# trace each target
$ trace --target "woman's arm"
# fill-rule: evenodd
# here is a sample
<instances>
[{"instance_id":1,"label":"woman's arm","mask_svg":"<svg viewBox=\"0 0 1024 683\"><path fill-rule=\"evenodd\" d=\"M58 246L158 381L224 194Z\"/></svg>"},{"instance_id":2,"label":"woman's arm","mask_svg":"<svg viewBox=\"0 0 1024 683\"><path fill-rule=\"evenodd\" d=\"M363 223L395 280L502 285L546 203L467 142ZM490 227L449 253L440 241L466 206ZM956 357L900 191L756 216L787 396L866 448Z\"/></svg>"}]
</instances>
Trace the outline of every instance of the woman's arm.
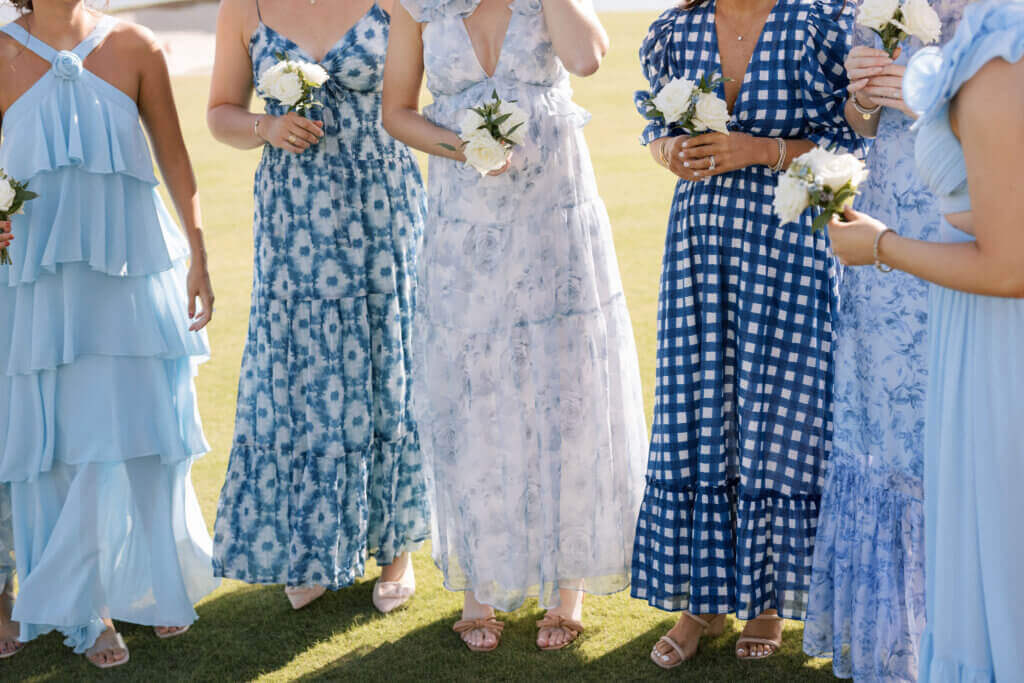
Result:
<instances>
[{"instance_id":1,"label":"woman's arm","mask_svg":"<svg viewBox=\"0 0 1024 683\"><path fill-rule=\"evenodd\" d=\"M383 79L382 122L389 134L408 145L424 152L464 162L465 157L460 150L462 142L455 132L435 125L419 114L419 102L424 70L421 27L401 3L396 3L393 11L389 43ZM452 146L456 151L446 149L441 143Z\"/></svg>"},{"instance_id":2,"label":"woman's arm","mask_svg":"<svg viewBox=\"0 0 1024 683\"><path fill-rule=\"evenodd\" d=\"M576 76L586 77L596 73L609 48L609 38L594 10L591 0L543 0L543 10L555 52L568 70Z\"/></svg>"},{"instance_id":3,"label":"woman's arm","mask_svg":"<svg viewBox=\"0 0 1024 683\"><path fill-rule=\"evenodd\" d=\"M191 248L191 260L187 282L188 312L193 321L190 329L196 331L206 326L212 318L214 297L207 266L207 259L202 230L202 221L197 183L181 130L165 57L155 37L145 28L132 27L138 38L138 47L131 56L140 67L139 106L140 116L149 134L156 159L169 194L174 204ZM196 312L196 298L202 301L202 311Z\"/></svg>"},{"instance_id":4,"label":"woman's arm","mask_svg":"<svg viewBox=\"0 0 1024 683\"><path fill-rule=\"evenodd\" d=\"M950 289L988 296L1024 298L1024 196L1019 187L1019 160L1024 157L1024 60L1014 64L996 59L983 67L963 87L952 104L950 116L958 132L966 160L975 242L936 245L887 233L879 242L879 258L884 263ZM849 223L834 221L830 225L833 250L842 261L851 265L873 264L873 244L885 226L864 214L848 212Z\"/></svg>"},{"instance_id":5,"label":"woman's arm","mask_svg":"<svg viewBox=\"0 0 1024 683\"><path fill-rule=\"evenodd\" d=\"M211 82L207 118L208 127L215 138L224 143L240 149L249 149L259 147L268 142L278 148L299 154L318 142L323 135L322 123L311 121L293 112L280 117L251 113L250 106L253 90L252 66L247 46L246 28L251 25L251 0L223 0L218 13L215 62Z\"/></svg>"}]
</instances>

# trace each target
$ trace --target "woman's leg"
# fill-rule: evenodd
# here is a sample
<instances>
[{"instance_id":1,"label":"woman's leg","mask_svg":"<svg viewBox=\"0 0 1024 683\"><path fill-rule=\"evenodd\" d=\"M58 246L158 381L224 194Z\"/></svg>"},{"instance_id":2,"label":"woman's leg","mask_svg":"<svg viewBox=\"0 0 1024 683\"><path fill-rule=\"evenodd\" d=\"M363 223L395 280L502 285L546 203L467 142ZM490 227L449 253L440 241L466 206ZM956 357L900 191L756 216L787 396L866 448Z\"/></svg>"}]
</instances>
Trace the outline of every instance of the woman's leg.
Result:
<instances>
[{"instance_id":1,"label":"woman's leg","mask_svg":"<svg viewBox=\"0 0 1024 683\"><path fill-rule=\"evenodd\" d=\"M472 591L465 591L464 596L463 620L475 620L493 617L495 613L493 608L477 601ZM496 633L483 629L473 629L462 634L462 639L471 647L486 649L496 647L499 637Z\"/></svg>"},{"instance_id":2,"label":"woman's leg","mask_svg":"<svg viewBox=\"0 0 1024 683\"><path fill-rule=\"evenodd\" d=\"M583 596L583 581L578 581L576 587L568 588L560 588L559 593L560 601L558 606L548 610L546 614L560 617L565 620L579 624L582 618ZM541 648L556 648L566 645L577 637L579 632L574 633L568 630L563 626L545 626L539 628L537 636L537 645Z\"/></svg>"}]
</instances>

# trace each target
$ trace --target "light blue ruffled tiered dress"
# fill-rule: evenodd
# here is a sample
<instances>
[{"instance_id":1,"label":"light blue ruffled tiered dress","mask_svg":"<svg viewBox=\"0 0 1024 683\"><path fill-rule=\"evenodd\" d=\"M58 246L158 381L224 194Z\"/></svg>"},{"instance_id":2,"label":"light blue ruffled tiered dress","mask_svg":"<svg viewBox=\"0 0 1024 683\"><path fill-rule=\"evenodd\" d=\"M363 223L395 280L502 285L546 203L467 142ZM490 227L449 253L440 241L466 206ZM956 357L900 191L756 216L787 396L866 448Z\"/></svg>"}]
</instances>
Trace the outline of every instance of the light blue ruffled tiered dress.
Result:
<instances>
[{"instance_id":1,"label":"light blue ruffled tiered dress","mask_svg":"<svg viewBox=\"0 0 1024 683\"><path fill-rule=\"evenodd\" d=\"M75 50L57 52L13 23L0 29L53 66L4 113L0 166L41 195L13 220L12 265L0 271L0 480L11 484L14 540L21 589L13 617L22 623L22 642L58 628L77 653L89 648L103 629L101 617L147 625L186 625L197 619L193 604L216 587L210 558L211 542L189 479L191 461L208 450L197 411L193 380L198 363L209 354L205 334L190 332L185 298L188 246L158 196L152 160L134 100L82 66L85 58L100 45L117 22L107 16Z\"/></svg>"},{"instance_id":2,"label":"light blue ruffled tiered dress","mask_svg":"<svg viewBox=\"0 0 1024 683\"><path fill-rule=\"evenodd\" d=\"M1021 645L1021 620L1024 615L1024 538L1019 527L1024 515L1024 497L1019 495L1024 469L1024 300L981 296L931 286L929 310L930 357L925 452L926 593L928 622L921 642L920 681L1024 681L1024 649ZM993 59L1019 62L1024 56L1024 2L991 0L969 6L953 40L941 50L921 51L911 62L903 85L908 105L920 114L916 151L918 171L939 200L939 211L944 215L971 210L964 154L949 125L949 103L967 81ZM969 241L973 238L943 221L940 239L949 242Z\"/></svg>"}]
</instances>

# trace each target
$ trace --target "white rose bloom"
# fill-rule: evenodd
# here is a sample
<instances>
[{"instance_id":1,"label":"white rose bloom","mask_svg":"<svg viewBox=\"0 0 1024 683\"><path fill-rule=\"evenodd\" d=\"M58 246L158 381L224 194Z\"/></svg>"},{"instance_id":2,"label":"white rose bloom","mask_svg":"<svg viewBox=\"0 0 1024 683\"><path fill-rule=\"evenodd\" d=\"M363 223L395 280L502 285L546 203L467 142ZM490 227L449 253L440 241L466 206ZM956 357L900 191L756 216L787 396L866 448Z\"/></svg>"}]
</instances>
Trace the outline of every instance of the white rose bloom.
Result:
<instances>
[{"instance_id":1,"label":"white rose bloom","mask_svg":"<svg viewBox=\"0 0 1024 683\"><path fill-rule=\"evenodd\" d=\"M929 5L927 0L906 0L901 8L903 17L902 23L896 23L900 28L908 34L917 38L924 44L936 43L939 39L941 32L941 20L933 8Z\"/></svg>"},{"instance_id":2,"label":"white rose bloom","mask_svg":"<svg viewBox=\"0 0 1024 683\"><path fill-rule=\"evenodd\" d=\"M821 186L829 188L834 192L840 189L848 182L855 188L866 178L867 172L863 163L851 154L832 154L828 163L814 174L816 179Z\"/></svg>"},{"instance_id":3,"label":"white rose bloom","mask_svg":"<svg viewBox=\"0 0 1024 683\"><path fill-rule=\"evenodd\" d=\"M773 205L775 214L779 217L781 224L786 224L796 222L804 211L809 207L810 199L806 185L803 181L787 173L780 176L775 191Z\"/></svg>"},{"instance_id":4,"label":"white rose bloom","mask_svg":"<svg viewBox=\"0 0 1024 683\"><path fill-rule=\"evenodd\" d=\"M487 133L480 128L484 123L484 118L472 109L467 109L460 122L460 136L464 141L468 141L478 135L482 132Z\"/></svg>"},{"instance_id":5,"label":"white rose bloom","mask_svg":"<svg viewBox=\"0 0 1024 683\"><path fill-rule=\"evenodd\" d=\"M0 176L0 212L7 213L11 208L16 197L16 192L7 178Z\"/></svg>"},{"instance_id":6,"label":"white rose bloom","mask_svg":"<svg viewBox=\"0 0 1024 683\"><path fill-rule=\"evenodd\" d=\"M528 116L525 111L513 103L503 102L500 108L499 116L508 114L512 115L501 126L502 134L516 145L522 144L526 140ZM514 131L510 133L515 126L519 126Z\"/></svg>"},{"instance_id":7,"label":"white rose bloom","mask_svg":"<svg viewBox=\"0 0 1024 683\"><path fill-rule=\"evenodd\" d=\"M468 164L484 175L503 166L508 158L509 152L502 144L487 134L470 139L463 149Z\"/></svg>"},{"instance_id":8,"label":"white rose bloom","mask_svg":"<svg viewBox=\"0 0 1024 683\"><path fill-rule=\"evenodd\" d=\"M666 123L678 122L688 110L691 104L692 96L696 87L694 83L686 79L674 79L664 86L661 90L653 99L653 103L663 115Z\"/></svg>"},{"instance_id":9,"label":"white rose bloom","mask_svg":"<svg viewBox=\"0 0 1024 683\"><path fill-rule=\"evenodd\" d=\"M900 0L863 0L857 18L857 23L870 29L877 31L881 31L893 18L895 14L900 8Z\"/></svg>"},{"instance_id":10,"label":"white rose bloom","mask_svg":"<svg viewBox=\"0 0 1024 683\"><path fill-rule=\"evenodd\" d=\"M825 173L825 169L831 164L835 155L821 147L815 147L796 158L793 162L793 166L805 166L810 169L815 178L819 178Z\"/></svg>"},{"instance_id":11,"label":"white rose bloom","mask_svg":"<svg viewBox=\"0 0 1024 683\"><path fill-rule=\"evenodd\" d=\"M312 87L321 87L329 78L328 72L322 67L316 64L305 62L301 62L295 66L301 74L305 82Z\"/></svg>"},{"instance_id":12,"label":"white rose bloom","mask_svg":"<svg viewBox=\"0 0 1024 683\"><path fill-rule=\"evenodd\" d=\"M267 96L280 102L289 107L293 106L300 101L303 95L303 83L298 73L292 72L284 72L271 81L266 91Z\"/></svg>"},{"instance_id":13,"label":"white rose bloom","mask_svg":"<svg viewBox=\"0 0 1024 683\"><path fill-rule=\"evenodd\" d=\"M727 125L731 117L728 111L726 102L713 93L702 93L698 99L693 120L696 130L710 130L728 134Z\"/></svg>"}]
</instances>

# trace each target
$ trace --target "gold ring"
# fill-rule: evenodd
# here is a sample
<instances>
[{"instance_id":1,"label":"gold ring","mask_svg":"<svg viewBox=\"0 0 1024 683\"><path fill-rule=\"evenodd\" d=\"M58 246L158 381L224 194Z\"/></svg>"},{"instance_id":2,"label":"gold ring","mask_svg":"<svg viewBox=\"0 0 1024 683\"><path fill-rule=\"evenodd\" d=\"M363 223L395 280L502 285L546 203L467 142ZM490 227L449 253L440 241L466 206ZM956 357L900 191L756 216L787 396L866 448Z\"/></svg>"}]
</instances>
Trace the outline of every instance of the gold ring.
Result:
<instances>
[{"instance_id":1,"label":"gold ring","mask_svg":"<svg viewBox=\"0 0 1024 683\"><path fill-rule=\"evenodd\" d=\"M296 135L290 134L287 139L289 143L290 143L294 145L297 141Z\"/></svg>"}]
</instances>

